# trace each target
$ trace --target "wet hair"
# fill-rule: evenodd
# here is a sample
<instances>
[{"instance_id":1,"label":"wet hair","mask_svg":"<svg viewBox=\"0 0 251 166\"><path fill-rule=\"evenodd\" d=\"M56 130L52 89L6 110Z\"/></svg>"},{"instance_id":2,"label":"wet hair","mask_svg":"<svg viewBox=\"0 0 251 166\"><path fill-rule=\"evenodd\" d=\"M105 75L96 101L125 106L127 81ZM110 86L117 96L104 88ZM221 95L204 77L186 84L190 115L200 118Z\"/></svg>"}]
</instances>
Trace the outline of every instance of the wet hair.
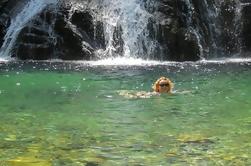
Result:
<instances>
[{"instance_id":1,"label":"wet hair","mask_svg":"<svg viewBox=\"0 0 251 166\"><path fill-rule=\"evenodd\" d=\"M164 80L168 82L169 86L169 90L168 93L172 93L171 92L174 86L172 82L169 78L165 77L161 77L153 84L152 88L155 92L159 92L159 88L160 84L159 86L160 81Z\"/></svg>"}]
</instances>

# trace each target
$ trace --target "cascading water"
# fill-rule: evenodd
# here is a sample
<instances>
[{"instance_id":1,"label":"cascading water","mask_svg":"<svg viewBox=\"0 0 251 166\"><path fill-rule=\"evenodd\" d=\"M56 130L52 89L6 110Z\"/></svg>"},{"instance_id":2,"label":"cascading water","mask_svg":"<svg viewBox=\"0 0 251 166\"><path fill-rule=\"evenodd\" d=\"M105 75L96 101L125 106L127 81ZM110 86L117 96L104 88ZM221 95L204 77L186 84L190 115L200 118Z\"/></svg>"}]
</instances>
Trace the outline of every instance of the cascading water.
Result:
<instances>
[{"instance_id":1,"label":"cascading water","mask_svg":"<svg viewBox=\"0 0 251 166\"><path fill-rule=\"evenodd\" d=\"M152 15L145 10L143 0L130 0L126 1L122 0L105 0L101 2L93 1L89 4L91 9L95 9L99 11L95 17L98 20L103 22L104 31L106 43L106 50L97 50L97 54L100 58L109 57L119 56L128 57L148 57L145 55L152 55L156 43L148 38L149 33L147 29L148 20ZM117 40L123 40L121 41L115 41ZM115 42L120 42L119 44Z\"/></svg>"},{"instance_id":2,"label":"cascading water","mask_svg":"<svg viewBox=\"0 0 251 166\"><path fill-rule=\"evenodd\" d=\"M234 36L236 43L236 53L238 54L235 54L239 57L242 51L242 47L241 34L243 28L242 23L242 19L241 21L242 15L242 3L240 2L238 2L236 6L235 12L234 25L235 25L234 32L235 35Z\"/></svg>"},{"instance_id":3,"label":"cascading water","mask_svg":"<svg viewBox=\"0 0 251 166\"><path fill-rule=\"evenodd\" d=\"M48 5L57 3L57 0L31 0L27 2L27 3L23 8L20 13L18 13L16 17L11 20L11 23L4 38L4 42L0 50L0 56L6 58L10 57L11 55L11 51L19 34L19 33L26 24L35 16L39 13Z\"/></svg>"},{"instance_id":4,"label":"cascading water","mask_svg":"<svg viewBox=\"0 0 251 166\"><path fill-rule=\"evenodd\" d=\"M209 42L209 46L207 48L203 48L203 51L205 51L207 55L208 54L211 52L211 54L217 54L216 52L217 48L216 39L216 34L219 29L217 29L215 21L219 13L218 9L219 9L216 5L212 3L210 4L209 5L208 0L203 0L203 2L206 14L206 20L208 24L208 34L210 37ZM206 59L205 55L204 53L204 59L205 57Z\"/></svg>"},{"instance_id":5,"label":"cascading water","mask_svg":"<svg viewBox=\"0 0 251 166\"><path fill-rule=\"evenodd\" d=\"M233 1L232 2L232 7L230 2L226 3L225 1L217 1L214 3L211 2L209 6L209 0L205 0L203 1L206 6L206 10L207 14L206 15L209 34L209 53L206 59L223 57L228 56L236 55L241 53L241 37L240 37L242 29L242 4L239 0Z\"/></svg>"},{"instance_id":6,"label":"cascading water","mask_svg":"<svg viewBox=\"0 0 251 166\"><path fill-rule=\"evenodd\" d=\"M53 0L28 0L16 16L11 18L11 23L3 40L4 40L0 52L0 57L9 57L12 55L32 60L33 56L20 55L29 52L33 55L40 51L43 48L37 43L40 38L39 33L34 41L23 42L22 39L25 34L29 41L29 35L24 32L20 33L23 28L27 26L37 26L36 22L40 23L38 28L42 29L50 35L41 36L47 39L54 38L56 43L46 45L47 50L43 47L45 56L41 59L52 58L75 59L77 53L79 54L77 59L95 60L110 57L117 57L168 60L180 61L229 57L236 55L242 51L243 40L242 36L243 22L242 12L244 6L250 6L250 2L241 0L225 1L218 1L204 0L200 1L188 0L179 0L175 1L169 0L162 1L148 0ZM39 15L47 5L54 3L63 3L59 7L60 11L49 11L56 13L54 20L55 24L40 18L33 20L34 16ZM29 46L26 52L21 50L26 50L23 43ZM13 55L12 50L18 50ZM45 28L42 27L43 23L46 24ZM249 26L246 22L246 30ZM46 28L50 27L50 33ZM70 41L67 35L72 37Z\"/></svg>"},{"instance_id":7,"label":"cascading water","mask_svg":"<svg viewBox=\"0 0 251 166\"><path fill-rule=\"evenodd\" d=\"M100 11L99 16L104 24L105 37L106 41L106 50L99 52L100 58L117 56L116 55L118 45L114 45L114 35L119 28L121 35L121 39L123 42L123 50L120 56L127 57L138 57L146 59L153 54L159 43L154 40L149 38L149 32L147 29L148 20L154 16L145 9L146 1L136 0L131 0L126 2L121 0L108 1L104 0L99 7ZM219 17L221 17L221 8L222 2L217 2L213 3L205 0L201 3L204 7L198 6L202 8L201 12L205 15L204 18L208 27L207 32L208 44L203 43L204 38L201 25L194 23L193 18L198 9L194 6L194 2L190 0L183 0L188 9L186 14L187 28L189 32L195 36L199 49L200 58L210 58L223 56L232 51L229 51L232 43L228 42L230 46L224 44L222 39L225 34L224 29L227 27L222 27ZM235 43L233 52L241 52L241 41L240 37L241 29L241 3L237 0L234 12L233 24L234 24L231 34L231 39ZM94 2L94 3L93 7L98 3ZM229 11L233 9L225 9Z\"/></svg>"},{"instance_id":8,"label":"cascading water","mask_svg":"<svg viewBox=\"0 0 251 166\"><path fill-rule=\"evenodd\" d=\"M193 34L196 36L197 43L199 47L200 55L201 56L203 56L203 48L201 40L202 38L201 34L199 32L199 28L198 26L194 26L193 23L192 18L193 18L192 16L194 12L195 7L194 7L193 3L189 0L185 0L185 2L188 8L187 22L188 26L188 30Z\"/></svg>"}]
</instances>

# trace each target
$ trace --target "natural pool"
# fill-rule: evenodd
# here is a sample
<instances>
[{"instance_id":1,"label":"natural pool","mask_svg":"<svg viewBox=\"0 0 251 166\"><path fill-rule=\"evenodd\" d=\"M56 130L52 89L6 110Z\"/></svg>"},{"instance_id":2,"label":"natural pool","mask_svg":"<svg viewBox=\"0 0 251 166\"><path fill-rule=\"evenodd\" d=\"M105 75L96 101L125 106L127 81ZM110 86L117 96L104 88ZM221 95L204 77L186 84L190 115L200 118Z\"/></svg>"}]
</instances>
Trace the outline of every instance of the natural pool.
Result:
<instances>
[{"instance_id":1,"label":"natural pool","mask_svg":"<svg viewBox=\"0 0 251 166\"><path fill-rule=\"evenodd\" d=\"M251 62L229 63L193 63L135 66L94 66L80 63L42 62L0 62L0 166L85 166L142 165L233 165L251 165ZM175 91L191 91L184 94L178 93L171 95L154 96L146 99L129 99L118 95L117 90L150 91L151 84L160 76L168 76L175 82Z\"/></svg>"}]
</instances>

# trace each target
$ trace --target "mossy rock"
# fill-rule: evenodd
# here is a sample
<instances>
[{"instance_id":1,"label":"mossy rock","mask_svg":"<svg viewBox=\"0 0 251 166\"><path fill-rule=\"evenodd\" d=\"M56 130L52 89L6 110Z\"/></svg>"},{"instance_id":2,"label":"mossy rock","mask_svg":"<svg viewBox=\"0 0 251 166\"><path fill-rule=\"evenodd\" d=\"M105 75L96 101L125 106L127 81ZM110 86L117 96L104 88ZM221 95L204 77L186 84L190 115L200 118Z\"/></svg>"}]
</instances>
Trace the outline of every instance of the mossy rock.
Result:
<instances>
[{"instance_id":1,"label":"mossy rock","mask_svg":"<svg viewBox=\"0 0 251 166\"><path fill-rule=\"evenodd\" d=\"M200 134L182 134L178 136L177 140L183 143L213 143L213 141L206 137Z\"/></svg>"}]
</instances>

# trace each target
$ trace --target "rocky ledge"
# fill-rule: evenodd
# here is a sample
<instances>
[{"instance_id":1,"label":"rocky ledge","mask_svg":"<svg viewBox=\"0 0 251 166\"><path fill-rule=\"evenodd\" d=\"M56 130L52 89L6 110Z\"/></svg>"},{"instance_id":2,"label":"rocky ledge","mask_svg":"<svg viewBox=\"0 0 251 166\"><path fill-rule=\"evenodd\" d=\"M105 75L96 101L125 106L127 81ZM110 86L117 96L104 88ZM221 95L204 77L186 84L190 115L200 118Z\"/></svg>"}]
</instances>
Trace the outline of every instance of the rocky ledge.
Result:
<instances>
[{"instance_id":1,"label":"rocky ledge","mask_svg":"<svg viewBox=\"0 0 251 166\"><path fill-rule=\"evenodd\" d=\"M157 47L155 47L155 53L151 58L155 59L181 61L195 61L201 58L207 58L221 56L230 57L237 54L248 56L251 49L251 3L246 0L239 1L235 0L207 0L203 1L185 0L146 0L144 8L151 16L148 20L147 29L149 32L149 38L157 43ZM56 58L66 60L88 60L97 58L97 51L106 49L108 41L105 38L105 29L102 21L95 18L99 11L88 7L89 1L80 1L74 0L66 1L62 0L56 5L49 5L28 22L20 31L11 52L12 57L16 57L23 60L28 59L44 60ZM22 0L0 0L0 44L3 45L8 28L13 20L20 10L17 10L28 1ZM123 31L123 27L118 26L114 32L113 37L113 44L116 52L119 53L123 52L123 41L122 37ZM79 9L72 6L79 2L87 7Z\"/></svg>"}]
</instances>

